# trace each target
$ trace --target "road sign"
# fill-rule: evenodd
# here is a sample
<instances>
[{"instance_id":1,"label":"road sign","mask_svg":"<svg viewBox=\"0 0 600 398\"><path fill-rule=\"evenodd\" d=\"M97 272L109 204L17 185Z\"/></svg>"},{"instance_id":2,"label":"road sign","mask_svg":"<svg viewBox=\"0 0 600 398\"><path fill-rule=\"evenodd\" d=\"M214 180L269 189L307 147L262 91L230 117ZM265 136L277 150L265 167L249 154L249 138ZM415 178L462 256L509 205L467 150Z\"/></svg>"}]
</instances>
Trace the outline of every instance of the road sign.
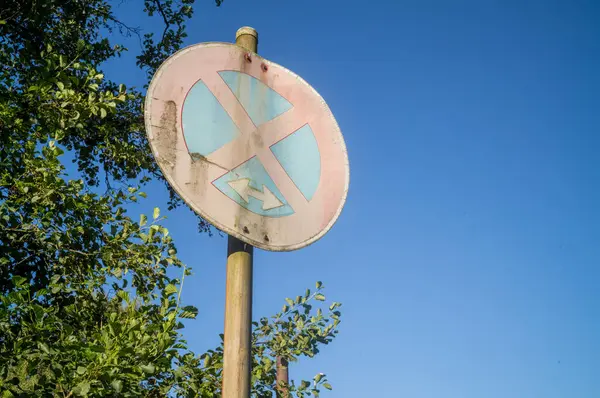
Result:
<instances>
[{"instance_id":1,"label":"road sign","mask_svg":"<svg viewBox=\"0 0 600 398\"><path fill-rule=\"evenodd\" d=\"M344 141L336 121L325 102L315 90L294 73L238 46L226 43L203 43L186 48L172 55L157 71L148 89L145 107L146 128L153 153L167 180L191 208L219 229L253 246L274 251L288 251L303 247L322 237L336 221L345 202L349 181L349 165Z\"/></svg>"}]
</instances>

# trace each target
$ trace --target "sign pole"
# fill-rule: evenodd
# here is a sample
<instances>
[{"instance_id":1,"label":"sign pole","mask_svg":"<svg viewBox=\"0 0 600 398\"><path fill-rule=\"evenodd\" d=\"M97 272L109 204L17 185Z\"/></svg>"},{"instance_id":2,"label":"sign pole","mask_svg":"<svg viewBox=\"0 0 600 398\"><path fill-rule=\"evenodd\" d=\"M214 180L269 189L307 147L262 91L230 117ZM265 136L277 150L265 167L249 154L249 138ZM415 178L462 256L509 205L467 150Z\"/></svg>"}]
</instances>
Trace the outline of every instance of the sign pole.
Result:
<instances>
[{"instance_id":1,"label":"sign pole","mask_svg":"<svg viewBox=\"0 0 600 398\"><path fill-rule=\"evenodd\" d=\"M251 339L253 260L253 246L229 235L228 240L228 250L226 278L225 322L224 329L224 354L223 363L222 398L249 398L251 390L251 376L252 354ZM238 30L236 34L236 44L248 51L257 53L258 35L255 29L244 27Z\"/></svg>"}]
</instances>

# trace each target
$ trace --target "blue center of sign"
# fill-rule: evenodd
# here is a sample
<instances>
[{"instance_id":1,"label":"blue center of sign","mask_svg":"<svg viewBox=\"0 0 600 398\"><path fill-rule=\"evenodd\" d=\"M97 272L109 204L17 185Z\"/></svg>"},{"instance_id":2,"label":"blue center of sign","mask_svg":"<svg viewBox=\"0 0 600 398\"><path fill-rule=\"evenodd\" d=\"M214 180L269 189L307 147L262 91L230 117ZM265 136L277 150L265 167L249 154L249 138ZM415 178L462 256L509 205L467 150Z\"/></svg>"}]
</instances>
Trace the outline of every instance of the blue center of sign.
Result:
<instances>
[{"instance_id":1,"label":"blue center of sign","mask_svg":"<svg viewBox=\"0 0 600 398\"><path fill-rule=\"evenodd\" d=\"M182 119L184 137L190 154L206 156L239 137L241 132L232 119L213 94L202 81L198 81L190 90L183 104ZM259 159L255 155L214 181L213 185L229 198L245 208L257 214L270 217L281 217L290 215L295 212L287 202ZM273 154L287 174L307 200L311 200L319 185L321 169L320 155L316 139L310 126L306 124L280 141L272 144L270 148ZM235 71L222 71L218 73L244 108L256 127L275 118L292 108L292 104L259 80L246 74Z\"/></svg>"},{"instance_id":2,"label":"blue center of sign","mask_svg":"<svg viewBox=\"0 0 600 398\"><path fill-rule=\"evenodd\" d=\"M240 132L238 128L217 99L202 81L198 81L192 88L185 98L182 115L182 124L185 140L190 153L197 153L203 156L208 155L239 136Z\"/></svg>"}]
</instances>

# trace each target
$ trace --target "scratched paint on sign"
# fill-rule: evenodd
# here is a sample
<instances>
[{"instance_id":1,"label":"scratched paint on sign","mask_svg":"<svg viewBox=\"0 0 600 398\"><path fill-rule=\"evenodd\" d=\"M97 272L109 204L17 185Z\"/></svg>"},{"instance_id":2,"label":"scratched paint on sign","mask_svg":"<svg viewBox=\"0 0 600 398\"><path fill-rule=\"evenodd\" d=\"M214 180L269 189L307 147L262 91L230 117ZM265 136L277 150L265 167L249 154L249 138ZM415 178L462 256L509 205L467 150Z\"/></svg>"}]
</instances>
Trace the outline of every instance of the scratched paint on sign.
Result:
<instances>
[{"instance_id":1,"label":"scratched paint on sign","mask_svg":"<svg viewBox=\"0 0 600 398\"><path fill-rule=\"evenodd\" d=\"M240 102L256 126L258 126L282 114L293 107L287 100L257 79L247 74L236 71L221 71L219 74Z\"/></svg>"}]
</instances>

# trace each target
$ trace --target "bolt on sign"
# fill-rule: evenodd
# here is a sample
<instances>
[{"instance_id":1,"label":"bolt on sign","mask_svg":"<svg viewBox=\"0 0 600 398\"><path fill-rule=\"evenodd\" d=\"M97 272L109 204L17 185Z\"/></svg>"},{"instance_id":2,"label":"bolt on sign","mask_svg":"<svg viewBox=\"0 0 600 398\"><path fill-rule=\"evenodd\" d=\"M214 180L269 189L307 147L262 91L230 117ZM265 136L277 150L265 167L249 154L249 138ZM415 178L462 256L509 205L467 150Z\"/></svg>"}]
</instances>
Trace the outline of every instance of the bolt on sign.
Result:
<instances>
[{"instance_id":1,"label":"bolt on sign","mask_svg":"<svg viewBox=\"0 0 600 398\"><path fill-rule=\"evenodd\" d=\"M346 198L349 184L349 166L345 144L337 122L322 97L300 77L283 67L235 45L224 43L203 43L188 47L172 55L157 71L148 89L145 106L146 129L152 150L160 168L171 185L192 209L219 229L253 246L272 251L289 251L304 247L319 239L330 229L340 214Z\"/></svg>"}]
</instances>

